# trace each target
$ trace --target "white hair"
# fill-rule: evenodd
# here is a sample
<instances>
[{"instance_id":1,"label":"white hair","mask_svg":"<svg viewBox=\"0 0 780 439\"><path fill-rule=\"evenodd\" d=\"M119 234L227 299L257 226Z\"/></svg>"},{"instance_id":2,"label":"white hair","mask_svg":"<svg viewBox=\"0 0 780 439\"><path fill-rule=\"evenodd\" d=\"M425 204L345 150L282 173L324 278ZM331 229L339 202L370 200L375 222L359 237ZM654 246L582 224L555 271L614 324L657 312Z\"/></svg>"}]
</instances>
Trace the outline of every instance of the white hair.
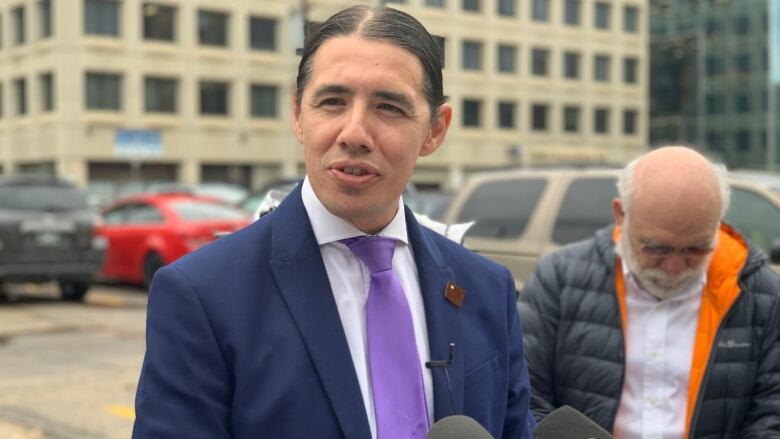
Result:
<instances>
[{"instance_id":1,"label":"white hair","mask_svg":"<svg viewBox=\"0 0 780 439\"><path fill-rule=\"evenodd\" d=\"M634 179L636 166L643 156L640 156L628 163L621 171L617 183L618 194L621 201L624 215L627 216L630 209L630 202L635 190ZM720 219L723 220L730 204L731 190L728 181L728 171L724 164L717 163L707 160L712 168L719 188L721 205Z\"/></svg>"}]
</instances>

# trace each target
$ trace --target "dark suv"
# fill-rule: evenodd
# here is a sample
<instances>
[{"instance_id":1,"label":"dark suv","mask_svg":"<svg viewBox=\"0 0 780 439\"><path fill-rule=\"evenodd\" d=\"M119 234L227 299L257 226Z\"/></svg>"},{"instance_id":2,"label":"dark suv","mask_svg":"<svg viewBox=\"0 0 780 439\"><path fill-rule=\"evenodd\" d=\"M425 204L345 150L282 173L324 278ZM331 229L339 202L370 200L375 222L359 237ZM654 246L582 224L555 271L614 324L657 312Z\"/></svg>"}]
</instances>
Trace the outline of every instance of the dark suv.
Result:
<instances>
[{"instance_id":1,"label":"dark suv","mask_svg":"<svg viewBox=\"0 0 780 439\"><path fill-rule=\"evenodd\" d=\"M95 217L88 207L85 195L74 184L48 176L20 175L0 179L0 282L42 282L55 281L59 283L63 299L74 301L81 300L92 282L94 275L99 272L105 251L105 239L95 238L93 233Z\"/></svg>"}]
</instances>

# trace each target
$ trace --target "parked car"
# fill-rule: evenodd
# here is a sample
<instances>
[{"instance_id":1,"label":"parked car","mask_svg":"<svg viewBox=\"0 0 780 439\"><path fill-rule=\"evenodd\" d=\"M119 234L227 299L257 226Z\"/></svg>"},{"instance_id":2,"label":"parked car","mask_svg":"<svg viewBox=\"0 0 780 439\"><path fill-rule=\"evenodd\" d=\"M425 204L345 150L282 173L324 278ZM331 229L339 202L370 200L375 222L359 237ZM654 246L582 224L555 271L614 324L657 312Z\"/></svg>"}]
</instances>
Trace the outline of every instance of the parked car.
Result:
<instances>
[{"instance_id":1,"label":"parked car","mask_svg":"<svg viewBox=\"0 0 780 439\"><path fill-rule=\"evenodd\" d=\"M242 210L217 201L210 197L180 193L136 195L119 200L103 211L104 224L98 229L98 234L107 240L108 247L102 273L103 278L148 286L154 274L159 268L212 241L222 234L233 232L249 223L249 216Z\"/></svg>"},{"instance_id":2,"label":"parked car","mask_svg":"<svg viewBox=\"0 0 780 439\"><path fill-rule=\"evenodd\" d=\"M102 263L105 249L105 239L94 235L96 216L89 209L85 194L71 183L51 176L19 175L0 179L0 283L54 282L58 282L63 300L80 301L89 288Z\"/></svg>"},{"instance_id":3,"label":"parked car","mask_svg":"<svg viewBox=\"0 0 780 439\"><path fill-rule=\"evenodd\" d=\"M500 171L476 176L469 180L453 200L443 220L449 223L476 221L465 237L464 245L507 266L512 271L519 289L530 275L539 258L563 245L591 237L598 229L612 223L611 201L617 196L616 182L620 170L613 169L544 169ZM773 191L759 181L734 175L730 179L733 199L725 220L771 256L775 269L780 272L780 197L780 193Z\"/></svg>"}]
</instances>

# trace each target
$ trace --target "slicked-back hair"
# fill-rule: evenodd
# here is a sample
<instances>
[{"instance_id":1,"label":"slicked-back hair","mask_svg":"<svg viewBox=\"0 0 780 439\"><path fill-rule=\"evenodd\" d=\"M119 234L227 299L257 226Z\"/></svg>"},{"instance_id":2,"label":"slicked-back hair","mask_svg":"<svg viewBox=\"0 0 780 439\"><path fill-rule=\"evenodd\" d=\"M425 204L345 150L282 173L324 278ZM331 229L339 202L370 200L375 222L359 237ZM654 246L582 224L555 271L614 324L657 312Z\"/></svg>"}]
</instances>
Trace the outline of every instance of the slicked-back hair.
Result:
<instances>
[{"instance_id":1,"label":"slicked-back hair","mask_svg":"<svg viewBox=\"0 0 780 439\"><path fill-rule=\"evenodd\" d=\"M303 92L310 79L314 55L322 44L332 38L353 35L361 38L389 43L406 50L415 56L421 62L423 73L423 92L430 107L431 124L435 121L440 106L447 101L443 93L442 68L442 55L439 47L435 40L420 22L405 12L382 6L373 8L359 4L339 12L313 28L304 45L298 71L296 86L296 106L300 109Z\"/></svg>"}]
</instances>

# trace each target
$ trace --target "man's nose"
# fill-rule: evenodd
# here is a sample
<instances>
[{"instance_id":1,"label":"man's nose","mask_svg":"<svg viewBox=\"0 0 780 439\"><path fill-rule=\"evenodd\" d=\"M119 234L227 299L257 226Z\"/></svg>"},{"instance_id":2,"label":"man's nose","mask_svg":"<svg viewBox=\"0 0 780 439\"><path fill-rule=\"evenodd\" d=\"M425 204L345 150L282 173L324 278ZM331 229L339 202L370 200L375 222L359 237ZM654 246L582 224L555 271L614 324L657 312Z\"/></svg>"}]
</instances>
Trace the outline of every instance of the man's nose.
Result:
<instances>
[{"instance_id":1,"label":"man's nose","mask_svg":"<svg viewBox=\"0 0 780 439\"><path fill-rule=\"evenodd\" d=\"M364 109L357 106L353 106L343 115L344 119L337 141L338 145L344 148L353 149L359 148L368 151L372 150L374 146L370 126L371 121L370 114Z\"/></svg>"},{"instance_id":2,"label":"man's nose","mask_svg":"<svg viewBox=\"0 0 780 439\"><path fill-rule=\"evenodd\" d=\"M677 252L673 252L665 256L663 260L661 265L661 269L668 274L673 276L678 274L684 271L688 268L688 263L686 255Z\"/></svg>"}]
</instances>

